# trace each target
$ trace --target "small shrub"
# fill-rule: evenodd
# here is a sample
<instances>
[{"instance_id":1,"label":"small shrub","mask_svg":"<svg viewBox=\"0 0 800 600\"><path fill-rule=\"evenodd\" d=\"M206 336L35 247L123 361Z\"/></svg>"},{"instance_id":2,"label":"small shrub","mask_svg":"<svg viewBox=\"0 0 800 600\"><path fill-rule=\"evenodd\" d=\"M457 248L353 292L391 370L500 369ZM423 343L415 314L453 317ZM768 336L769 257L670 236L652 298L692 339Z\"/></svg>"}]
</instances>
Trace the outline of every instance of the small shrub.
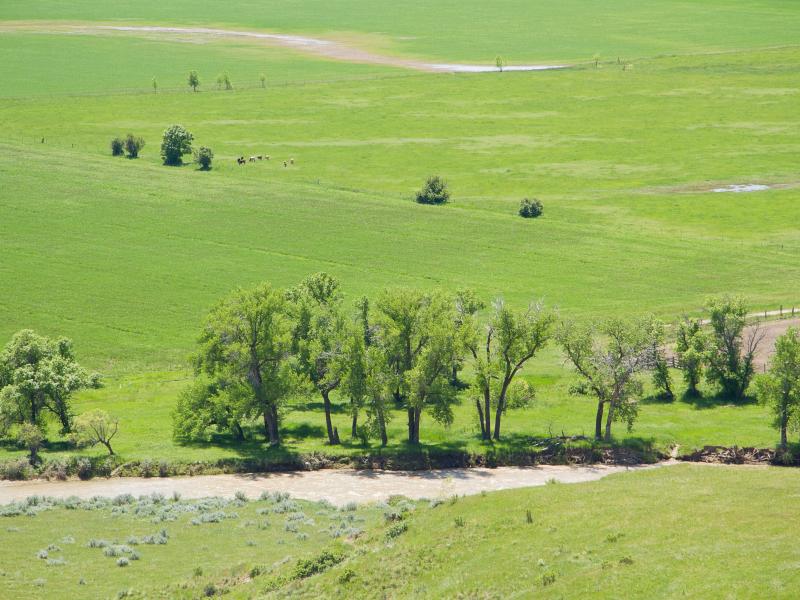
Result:
<instances>
[{"instance_id":1,"label":"small shrub","mask_svg":"<svg viewBox=\"0 0 800 600\"><path fill-rule=\"evenodd\" d=\"M463 518L459 516L454 519L454 523L456 527L463 527L465 526L465 522Z\"/></svg>"},{"instance_id":2,"label":"small shrub","mask_svg":"<svg viewBox=\"0 0 800 600\"><path fill-rule=\"evenodd\" d=\"M118 558L116 562L117 566L120 567L127 567L130 563L128 558L123 556L123 557Z\"/></svg>"},{"instance_id":3,"label":"small shrub","mask_svg":"<svg viewBox=\"0 0 800 600\"><path fill-rule=\"evenodd\" d=\"M59 566L63 566L67 564L65 560L60 558L55 558L57 559L48 559L46 562L46 566L50 567Z\"/></svg>"},{"instance_id":4,"label":"small shrub","mask_svg":"<svg viewBox=\"0 0 800 600\"><path fill-rule=\"evenodd\" d=\"M37 558L43 560L48 558L48 551L43 549L42 549L37 552Z\"/></svg>"},{"instance_id":5,"label":"small shrub","mask_svg":"<svg viewBox=\"0 0 800 600\"><path fill-rule=\"evenodd\" d=\"M345 568L339 576L338 581L339 584L345 584L349 582L355 578L356 574L354 570L350 568Z\"/></svg>"},{"instance_id":6,"label":"small shrub","mask_svg":"<svg viewBox=\"0 0 800 600\"><path fill-rule=\"evenodd\" d=\"M90 479L93 474L93 470L91 461L88 458L82 457L76 461L76 473L80 479L85 480Z\"/></svg>"},{"instance_id":7,"label":"small shrub","mask_svg":"<svg viewBox=\"0 0 800 600\"><path fill-rule=\"evenodd\" d=\"M215 585L210 583L204 587L203 594L206 597L212 597L216 595L217 593L217 589Z\"/></svg>"},{"instance_id":8,"label":"small shrub","mask_svg":"<svg viewBox=\"0 0 800 600\"><path fill-rule=\"evenodd\" d=\"M543 204L537 199L528 199L526 198L521 201L519 208L519 215L524 218L535 218L541 216L543 212Z\"/></svg>"},{"instance_id":9,"label":"small shrub","mask_svg":"<svg viewBox=\"0 0 800 600\"><path fill-rule=\"evenodd\" d=\"M244 503L248 502L248 499L246 495L243 491L239 490L237 490L234 495L234 498L238 501Z\"/></svg>"},{"instance_id":10,"label":"small shrub","mask_svg":"<svg viewBox=\"0 0 800 600\"><path fill-rule=\"evenodd\" d=\"M450 198L450 194L447 183L445 180L438 176L432 176L427 179L423 188L416 193L415 199L417 203L435 205L447 203Z\"/></svg>"},{"instance_id":11,"label":"small shrub","mask_svg":"<svg viewBox=\"0 0 800 600\"><path fill-rule=\"evenodd\" d=\"M129 133L125 139L124 145L129 158L137 158L141 150L144 146L145 142L143 138L135 136Z\"/></svg>"},{"instance_id":12,"label":"small shrub","mask_svg":"<svg viewBox=\"0 0 800 600\"><path fill-rule=\"evenodd\" d=\"M112 156L122 156L124 153L124 142L121 138L117 137L112 139L110 146L111 146Z\"/></svg>"},{"instance_id":13,"label":"small shrub","mask_svg":"<svg viewBox=\"0 0 800 600\"><path fill-rule=\"evenodd\" d=\"M195 567L193 571L193 575L196 577L199 577L203 575L203 571L202 567L198 566L199 567Z\"/></svg>"},{"instance_id":14,"label":"small shrub","mask_svg":"<svg viewBox=\"0 0 800 600\"><path fill-rule=\"evenodd\" d=\"M533 519L532 512L529 510L527 510L526 513L526 523L531 524L533 523Z\"/></svg>"},{"instance_id":15,"label":"small shrub","mask_svg":"<svg viewBox=\"0 0 800 600\"><path fill-rule=\"evenodd\" d=\"M634 563L633 559L629 556L625 556L618 561L622 565L631 565Z\"/></svg>"},{"instance_id":16,"label":"small shrub","mask_svg":"<svg viewBox=\"0 0 800 600\"><path fill-rule=\"evenodd\" d=\"M553 572L548 572L541 575L540 580L542 587L546 587L556 582L556 574Z\"/></svg>"},{"instance_id":17,"label":"small shrub","mask_svg":"<svg viewBox=\"0 0 800 600\"><path fill-rule=\"evenodd\" d=\"M401 522L395 523L388 528L385 535L387 539L393 539L401 535L406 532L408 528L408 524L402 520Z\"/></svg>"},{"instance_id":18,"label":"small shrub","mask_svg":"<svg viewBox=\"0 0 800 600\"><path fill-rule=\"evenodd\" d=\"M344 555L339 553L335 553L328 550L324 550L318 555L312 558L298 561L292 573L291 579L302 579L325 571L331 567L336 565L344 560Z\"/></svg>"},{"instance_id":19,"label":"small shrub","mask_svg":"<svg viewBox=\"0 0 800 600\"><path fill-rule=\"evenodd\" d=\"M211 168L213 156L213 152L210 148L206 147L200 147L195 153L195 158L196 162L200 165L200 170L210 170Z\"/></svg>"}]
</instances>

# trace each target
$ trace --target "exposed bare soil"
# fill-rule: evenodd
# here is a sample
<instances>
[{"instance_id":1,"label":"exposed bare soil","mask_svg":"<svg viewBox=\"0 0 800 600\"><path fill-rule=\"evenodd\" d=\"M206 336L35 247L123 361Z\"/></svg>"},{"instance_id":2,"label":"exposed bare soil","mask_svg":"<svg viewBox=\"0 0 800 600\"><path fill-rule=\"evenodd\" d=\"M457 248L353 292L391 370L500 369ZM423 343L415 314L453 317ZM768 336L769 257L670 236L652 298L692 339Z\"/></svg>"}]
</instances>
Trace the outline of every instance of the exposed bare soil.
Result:
<instances>
[{"instance_id":1,"label":"exposed bare soil","mask_svg":"<svg viewBox=\"0 0 800 600\"><path fill-rule=\"evenodd\" d=\"M43 495L65 498L74 495L85 499L94 496L114 496L126 493L137 495L156 493L167 495L177 492L187 499L212 496L231 496L238 490L253 498L257 497L264 491L285 491L298 498L310 500L327 500L337 505L385 500L392 495L403 495L410 498L431 498L476 494L482 492L544 485L551 479L565 484L593 481L614 473L654 468L658 465L628 467L607 465L573 466L554 466L451 469L424 471L325 470L315 471L163 478L115 478L54 482L42 480L0 482L0 504L22 499L32 495Z\"/></svg>"}]
</instances>

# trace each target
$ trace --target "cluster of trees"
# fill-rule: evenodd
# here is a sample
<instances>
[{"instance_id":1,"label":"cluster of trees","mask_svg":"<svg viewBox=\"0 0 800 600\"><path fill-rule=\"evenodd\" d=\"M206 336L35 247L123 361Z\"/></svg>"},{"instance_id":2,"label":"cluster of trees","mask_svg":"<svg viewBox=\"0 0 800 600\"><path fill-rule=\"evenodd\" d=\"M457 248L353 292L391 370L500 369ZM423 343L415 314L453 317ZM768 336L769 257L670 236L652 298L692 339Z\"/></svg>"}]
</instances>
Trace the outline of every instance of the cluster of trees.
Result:
<instances>
[{"instance_id":1,"label":"cluster of trees","mask_svg":"<svg viewBox=\"0 0 800 600\"><path fill-rule=\"evenodd\" d=\"M10 342L0 352L0 437L15 439L29 450L32 462L36 462L38 450L46 438L48 417L59 422L61 434L70 434L76 443L85 444L102 443L112 453L110 441L116 433L116 420L100 410L74 417L71 400L74 393L82 389L99 387L101 384L99 374L89 372L76 361L71 341L67 338L51 339L37 334L30 330L22 330L13 336Z\"/></svg>"},{"instance_id":2,"label":"cluster of trees","mask_svg":"<svg viewBox=\"0 0 800 600\"><path fill-rule=\"evenodd\" d=\"M123 156L126 151L129 158L137 158L141 150L145 145L144 139L129 133L125 138L121 138L117 137L112 139L111 144L112 156Z\"/></svg>"},{"instance_id":3,"label":"cluster of trees","mask_svg":"<svg viewBox=\"0 0 800 600\"><path fill-rule=\"evenodd\" d=\"M217 89L233 90L233 86L230 78L227 72L223 72L218 75L216 79ZM195 69L189 72L187 79L187 83L195 93L201 85L201 81L198 73ZM259 81L262 88L266 88L266 75L262 72L259 76ZM157 84L155 78L153 78L153 86L154 92L157 92Z\"/></svg>"},{"instance_id":4,"label":"cluster of trees","mask_svg":"<svg viewBox=\"0 0 800 600\"><path fill-rule=\"evenodd\" d=\"M188 440L203 435L210 427L229 431L242 439L245 422L257 419L263 423L264 434L271 444L280 444L280 419L289 399L300 392L320 397L329 444L339 444L339 433L331 421L331 394L336 392L347 399L351 417L351 437L363 439L375 438L387 445L387 425L398 408L407 417L407 442L418 444L424 414L441 423L450 425L462 385L458 376L468 358L474 365L477 377L470 390L484 439L501 438L502 417L508 409L524 406L533 399L533 388L516 376L550 339L556 318L537 303L521 311L512 310L501 301L494 302L488 324L482 328L475 315L486 306L470 290L449 294L408 289L386 289L373 303L365 297L358 299L352 312L345 309L338 280L320 272L283 291L264 283L252 289L239 289L214 307L205 320L195 361L197 379L180 397L174 416L175 437Z\"/></svg>"},{"instance_id":5,"label":"cluster of trees","mask_svg":"<svg viewBox=\"0 0 800 600\"><path fill-rule=\"evenodd\" d=\"M192 146L194 136L181 125L172 125L164 131L160 150L162 159L165 165L176 166L183 164L183 156L193 153L195 161L199 166L201 170L209 170L212 164L213 152L210 148L204 146L194 150ZM121 156L127 151L129 158L137 158L145 143L143 138L128 134L126 138L114 138L111 142L112 156Z\"/></svg>"},{"instance_id":6,"label":"cluster of trees","mask_svg":"<svg viewBox=\"0 0 800 600\"><path fill-rule=\"evenodd\" d=\"M674 399L664 323L651 316L635 319L609 319L598 323L558 322L554 313L536 302L519 311L498 300L488 306L469 289L450 294L409 289L386 289L373 302L362 296L349 311L345 306L338 280L321 272L286 290L277 289L265 283L251 289L239 289L215 306L205 320L195 361L197 378L181 395L174 416L174 437L186 440L204 437L210 429L226 431L243 440L246 424L259 420L269 444L280 444L280 422L291 398L301 393L319 397L329 444L339 444L341 435L332 422L332 393L346 400L351 419L350 436L366 442L369 438L388 444L387 424L399 412L405 416L408 443L419 444L421 424L425 416L445 425L452 423L454 406L463 399L471 405L483 439L501 439L503 418L508 410L527 406L535 399L535 390L519 374L551 340L558 344L578 377L570 391L596 400L595 438L610 441L615 421L633 427L648 375L663 399ZM726 297L709 301L709 322L685 319L678 324L675 362L681 369L691 394L696 394L703 375L730 399L743 399L753 377L755 352L763 336L758 326L745 328L746 307L741 299ZM777 355L775 370L758 382L758 396L774 406L780 423L800 422L800 340L791 331ZM788 363L797 371L797 387L787 391ZM468 362L472 379L467 385L458 377Z\"/></svg>"}]
</instances>

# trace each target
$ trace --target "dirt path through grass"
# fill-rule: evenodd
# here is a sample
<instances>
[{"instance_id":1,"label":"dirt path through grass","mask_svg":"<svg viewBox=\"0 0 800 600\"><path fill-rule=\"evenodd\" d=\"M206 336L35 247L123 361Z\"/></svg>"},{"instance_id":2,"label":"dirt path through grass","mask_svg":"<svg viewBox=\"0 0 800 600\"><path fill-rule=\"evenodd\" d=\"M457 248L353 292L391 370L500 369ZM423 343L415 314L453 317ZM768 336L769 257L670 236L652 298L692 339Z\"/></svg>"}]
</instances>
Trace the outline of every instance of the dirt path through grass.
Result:
<instances>
[{"instance_id":1,"label":"dirt path through grass","mask_svg":"<svg viewBox=\"0 0 800 600\"><path fill-rule=\"evenodd\" d=\"M597 480L610 474L652 468L673 463L667 462L654 465L628 467L604 465L574 466L549 465L533 467L515 467L456 469L411 472L405 471L325 470L302 472L220 475L167 478L117 478L59 482L41 480L0 482L0 505L34 495L43 495L64 498L74 495L85 499L94 496L114 496L126 493L136 495L159 493L169 496L176 492L185 498L217 496L231 497L236 491L243 491L248 497L255 498L265 491L286 491L294 497L310 500L327 500L337 505L385 500L392 495L402 495L412 498L438 498L500 490L546 485L551 479L561 483L577 483Z\"/></svg>"},{"instance_id":2,"label":"dirt path through grass","mask_svg":"<svg viewBox=\"0 0 800 600\"><path fill-rule=\"evenodd\" d=\"M78 34L115 34L126 33L131 35L178 38L182 40L209 41L216 39L237 39L276 45L325 58L349 62L386 65L420 71L435 72L496 72L500 69L495 65L483 64L466 64L432 63L379 54L352 46L340 41L285 34L200 27L130 26L121 25L40 23L34 21L21 23L0 23L0 33L7 31ZM502 68L506 71L533 71L565 68L565 65L507 65Z\"/></svg>"}]
</instances>

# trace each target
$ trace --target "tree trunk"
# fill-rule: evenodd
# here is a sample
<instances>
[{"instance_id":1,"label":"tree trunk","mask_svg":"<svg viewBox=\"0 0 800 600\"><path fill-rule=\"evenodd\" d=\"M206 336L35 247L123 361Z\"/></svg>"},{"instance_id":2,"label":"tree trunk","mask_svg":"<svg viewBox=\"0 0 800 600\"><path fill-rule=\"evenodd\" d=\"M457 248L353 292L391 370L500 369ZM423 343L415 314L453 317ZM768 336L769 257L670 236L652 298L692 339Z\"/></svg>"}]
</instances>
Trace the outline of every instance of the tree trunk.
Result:
<instances>
[{"instance_id":1,"label":"tree trunk","mask_svg":"<svg viewBox=\"0 0 800 600\"><path fill-rule=\"evenodd\" d=\"M785 408L781 411L780 420L780 445L782 448L786 448L788 443L787 436L788 414L787 410Z\"/></svg>"},{"instance_id":2,"label":"tree trunk","mask_svg":"<svg viewBox=\"0 0 800 600\"><path fill-rule=\"evenodd\" d=\"M487 388L484 392L484 417L485 421L484 428L484 440L491 440L491 411L490 390Z\"/></svg>"},{"instance_id":3,"label":"tree trunk","mask_svg":"<svg viewBox=\"0 0 800 600\"><path fill-rule=\"evenodd\" d=\"M484 419L482 407L480 398L476 398L476 406L479 417L479 421L481 429L481 439L486 439L486 435Z\"/></svg>"},{"instance_id":4,"label":"tree trunk","mask_svg":"<svg viewBox=\"0 0 800 600\"><path fill-rule=\"evenodd\" d=\"M280 439L278 427L278 420L277 409L274 407L267 407L264 411L263 417L266 436L267 436L270 446L276 446L280 444Z\"/></svg>"},{"instance_id":5,"label":"tree trunk","mask_svg":"<svg viewBox=\"0 0 800 600\"><path fill-rule=\"evenodd\" d=\"M65 405L62 401L56 400L57 415L62 425L61 433L66 434L70 432L72 428L71 425L71 421L69 413Z\"/></svg>"},{"instance_id":6,"label":"tree trunk","mask_svg":"<svg viewBox=\"0 0 800 600\"><path fill-rule=\"evenodd\" d=\"M408 442L412 444L418 443L415 437L416 425L416 413L414 408L409 407L407 410L408 420Z\"/></svg>"},{"instance_id":7,"label":"tree trunk","mask_svg":"<svg viewBox=\"0 0 800 600\"><path fill-rule=\"evenodd\" d=\"M234 436L237 441L244 441L244 432L239 422L234 420L232 423L232 428Z\"/></svg>"},{"instance_id":8,"label":"tree trunk","mask_svg":"<svg viewBox=\"0 0 800 600\"><path fill-rule=\"evenodd\" d=\"M604 403L601 399L598 402L596 417L595 434L595 440L602 440L602 428L604 408Z\"/></svg>"},{"instance_id":9,"label":"tree trunk","mask_svg":"<svg viewBox=\"0 0 800 600\"><path fill-rule=\"evenodd\" d=\"M611 442L611 428L613 419L614 409L614 402L610 402L609 408L606 419L605 432L605 436L604 438L606 442Z\"/></svg>"},{"instance_id":10,"label":"tree trunk","mask_svg":"<svg viewBox=\"0 0 800 600\"><path fill-rule=\"evenodd\" d=\"M357 429L358 413L354 412L352 416L351 433L351 438L355 439L357 436Z\"/></svg>"},{"instance_id":11,"label":"tree trunk","mask_svg":"<svg viewBox=\"0 0 800 600\"><path fill-rule=\"evenodd\" d=\"M388 443L388 436L387 436L385 419L383 409L379 408L377 411L377 417L381 440L381 444L384 448Z\"/></svg>"},{"instance_id":12,"label":"tree trunk","mask_svg":"<svg viewBox=\"0 0 800 600\"><path fill-rule=\"evenodd\" d=\"M323 400L328 438L330 445L335 445L339 443L334 435L331 418L331 405L328 390L322 390L321 393Z\"/></svg>"},{"instance_id":13,"label":"tree trunk","mask_svg":"<svg viewBox=\"0 0 800 600\"><path fill-rule=\"evenodd\" d=\"M419 444L419 422L421 414L421 409L415 408L408 408L408 441L412 444Z\"/></svg>"},{"instance_id":14,"label":"tree trunk","mask_svg":"<svg viewBox=\"0 0 800 600\"><path fill-rule=\"evenodd\" d=\"M494 434L493 436L496 441L500 439L501 418L502 412L501 403L498 398L498 406L496 407L495 414Z\"/></svg>"},{"instance_id":15,"label":"tree trunk","mask_svg":"<svg viewBox=\"0 0 800 600\"><path fill-rule=\"evenodd\" d=\"M109 455L114 455L114 452L111 446L110 442L104 441L102 443L107 449L109 453Z\"/></svg>"}]
</instances>

